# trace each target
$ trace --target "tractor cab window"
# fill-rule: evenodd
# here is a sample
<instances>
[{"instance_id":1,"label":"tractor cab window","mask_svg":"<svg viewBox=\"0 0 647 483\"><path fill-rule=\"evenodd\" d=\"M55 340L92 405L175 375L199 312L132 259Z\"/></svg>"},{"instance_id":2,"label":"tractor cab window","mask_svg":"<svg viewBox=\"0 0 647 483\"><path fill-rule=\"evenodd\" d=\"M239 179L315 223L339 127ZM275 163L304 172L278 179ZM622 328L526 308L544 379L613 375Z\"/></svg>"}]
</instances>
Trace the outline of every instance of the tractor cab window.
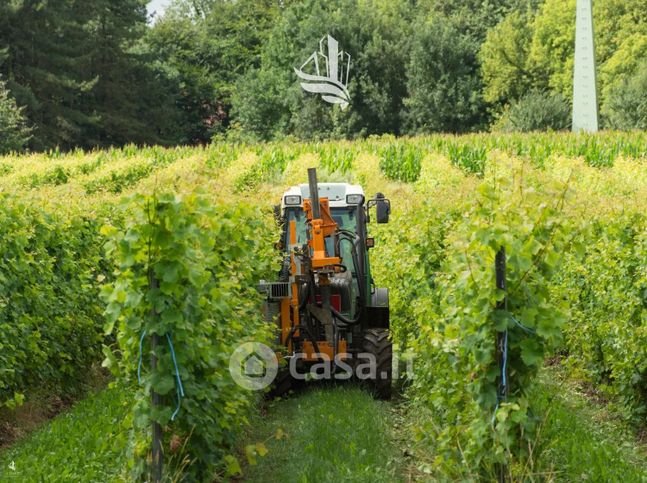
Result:
<instances>
[{"instance_id":1,"label":"tractor cab window","mask_svg":"<svg viewBox=\"0 0 647 483\"><path fill-rule=\"evenodd\" d=\"M353 233L357 233L356 209L354 206L349 208L335 208L331 209L331 214L336 223L338 224L339 228ZM350 269L354 270L352 259L352 253L351 244L347 242L342 242L340 246L340 253L344 265L345 265ZM327 249L332 249L332 240L327 240Z\"/></svg>"},{"instance_id":2,"label":"tractor cab window","mask_svg":"<svg viewBox=\"0 0 647 483\"><path fill-rule=\"evenodd\" d=\"M331 208L331 214L333 218L338 225L340 229L342 229L356 233L357 226L356 219L356 207L351 207L349 208Z\"/></svg>"},{"instance_id":3,"label":"tractor cab window","mask_svg":"<svg viewBox=\"0 0 647 483\"><path fill-rule=\"evenodd\" d=\"M301 246L307 243L307 222L305 214L302 209L288 209L286 215L285 243L286 251L290 243L289 227L292 220L296 221L296 225L297 245ZM356 211L356 207L346 207L342 208L331 208L331 215L340 228L355 233L357 232ZM327 250L331 255L333 252L332 239L327 239ZM346 250L342 246L342 257Z\"/></svg>"},{"instance_id":4,"label":"tractor cab window","mask_svg":"<svg viewBox=\"0 0 647 483\"><path fill-rule=\"evenodd\" d=\"M291 221L296 221L296 225L297 245L302 246L307 242L306 227L306 220L305 213L300 209L288 209L286 215L285 246L287 251L290 244L290 236L289 229Z\"/></svg>"}]
</instances>

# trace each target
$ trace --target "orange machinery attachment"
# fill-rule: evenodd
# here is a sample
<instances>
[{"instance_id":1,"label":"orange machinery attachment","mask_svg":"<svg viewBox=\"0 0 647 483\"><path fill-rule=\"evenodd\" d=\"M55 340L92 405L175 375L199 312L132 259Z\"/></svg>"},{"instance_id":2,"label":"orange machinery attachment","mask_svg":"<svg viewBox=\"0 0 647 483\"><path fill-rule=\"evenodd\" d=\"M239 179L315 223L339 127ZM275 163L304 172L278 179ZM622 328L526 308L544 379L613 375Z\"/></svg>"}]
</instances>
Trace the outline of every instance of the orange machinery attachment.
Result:
<instances>
[{"instance_id":1,"label":"orange machinery attachment","mask_svg":"<svg viewBox=\"0 0 647 483\"><path fill-rule=\"evenodd\" d=\"M320 212L320 218L314 218L313 205L311 199L304 200L304 209L308 221L311 227L311 235L308 244L312 253L311 262L313 271L341 264L341 258L333 256L331 257L327 256L325 249L325 238L335 234L337 230L337 225L330 213L329 206L329 202L327 198L319 198Z\"/></svg>"},{"instance_id":2,"label":"orange machinery attachment","mask_svg":"<svg viewBox=\"0 0 647 483\"><path fill-rule=\"evenodd\" d=\"M310 228L308 240L308 247L310 251L310 269L318 276L318 284L322 286L329 285L329 274L339 271L342 261L339 256L330 256L326 252L326 238L335 235L338 227L330 212L328 198L319 198L315 169L309 169L310 199L304 199L303 206ZM287 345L288 351L292 351L292 342L289 332L294 331L295 337L299 335L298 329L293 329L300 323L299 308L299 276L305 275L302 271L302 264L297 260L294 251L297 242L296 229L296 223L293 219L289 225L289 242L291 249L290 257L291 261L291 298L282 300L281 309L281 340ZM332 344L326 341L318 341L319 350L332 360L335 356ZM310 341L306 341L302 347L306 360L317 361L313 345ZM346 350L346 340L341 340L337 351L344 354Z\"/></svg>"}]
</instances>

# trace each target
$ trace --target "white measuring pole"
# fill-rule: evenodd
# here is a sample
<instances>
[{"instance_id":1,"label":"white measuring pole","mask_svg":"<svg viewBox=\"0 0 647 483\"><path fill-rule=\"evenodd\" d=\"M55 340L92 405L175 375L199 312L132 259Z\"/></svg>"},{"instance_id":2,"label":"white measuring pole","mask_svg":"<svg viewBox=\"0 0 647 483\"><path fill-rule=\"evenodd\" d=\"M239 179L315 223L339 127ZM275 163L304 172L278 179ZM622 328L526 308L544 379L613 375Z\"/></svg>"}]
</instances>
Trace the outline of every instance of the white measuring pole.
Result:
<instances>
[{"instance_id":1,"label":"white measuring pole","mask_svg":"<svg viewBox=\"0 0 647 483\"><path fill-rule=\"evenodd\" d=\"M598 132L598 108L596 76L594 33L592 7L592 0L577 0L576 15L576 29L574 75L572 131L576 132L583 131Z\"/></svg>"}]
</instances>

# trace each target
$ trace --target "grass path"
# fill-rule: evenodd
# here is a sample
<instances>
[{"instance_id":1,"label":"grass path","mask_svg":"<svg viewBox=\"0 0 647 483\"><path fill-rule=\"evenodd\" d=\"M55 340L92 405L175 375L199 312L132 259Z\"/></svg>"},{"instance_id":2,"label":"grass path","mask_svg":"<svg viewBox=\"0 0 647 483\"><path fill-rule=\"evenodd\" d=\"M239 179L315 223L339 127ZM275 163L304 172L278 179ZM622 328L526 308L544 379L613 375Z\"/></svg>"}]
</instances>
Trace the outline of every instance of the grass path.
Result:
<instances>
[{"instance_id":1,"label":"grass path","mask_svg":"<svg viewBox=\"0 0 647 483\"><path fill-rule=\"evenodd\" d=\"M267 454L258 460L256 465L247 465L244 469L243 481L265 483L279 482L283 483L366 482L402 482L401 451L396 444L390 403L375 400L367 393L353 386L331 388L314 388L306 390L303 394L270 403L266 413L253 422L253 429L248 437L248 443L263 442L267 449Z\"/></svg>"},{"instance_id":2,"label":"grass path","mask_svg":"<svg viewBox=\"0 0 647 483\"><path fill-rule=\"evenodd\" d=\"M128 394L123 390L116 388L108 388L93 394L81 401L68 411L47 422L39 429L11 447L0 452L0 482L71 482L75 481L94 482L123 481L123 471L126 463L124 453L128 432L126 423L128 410L125 404Z\"/></svg>"},{"instance_id":3,"label":"grass path","mask_svg":"<svg viewBox=\"0 0 647 483\"><path fill-rule=\"evenodd\" d=\"M539 466L553 469L556 481L647 481L647 445L638 439L634 427L628 422L623 420L621 414L611 406L596 400L583 392L575 381L569 379L559 367L548 367L542 372L536 396L539 409L547 415L543 428L543 436L540 441L542 454Z\"/></svg>"}]
</instances>

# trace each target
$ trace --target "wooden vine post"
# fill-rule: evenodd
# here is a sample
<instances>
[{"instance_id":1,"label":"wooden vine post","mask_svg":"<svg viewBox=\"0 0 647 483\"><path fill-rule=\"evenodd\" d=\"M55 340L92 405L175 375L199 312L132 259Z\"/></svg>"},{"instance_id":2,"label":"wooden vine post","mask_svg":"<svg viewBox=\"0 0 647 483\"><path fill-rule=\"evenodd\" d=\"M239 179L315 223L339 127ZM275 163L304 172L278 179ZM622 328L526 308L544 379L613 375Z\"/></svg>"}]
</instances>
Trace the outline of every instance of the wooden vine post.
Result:
<instances>
[{"instance_id":1,"label":"wooden vine post","mask_svg":"<svg viewBox=\"0 0 647 483\"><path fill-rule=\"evenodd\" d=\"M163 460L163 452L162 443L163 439L162 428L159 422L154 419L152 421L152 453L151 482L158 483L162 481ZM157 361L156 350L159 344L159 335L156 333L152 333L151 340L151 370L154 375L157 368ZM151 395L152 407L154 414L161 403L161 396L151 388ZM154 290L158 288L158 280L151 274L149 284L150 290ZM150 316L154 319L158 315L154 307L152 306Z\"/></svg>"},{"instance_id":2,"label":"wooden vine post","mask_svg":"<svg viewBox=\"0 0 647 483\"><path fill-rule=\"evenodd\" d=\"M508 378L508 370L506 358L507 356L507 331L501 332L497 331L496 342L497 359L499 364L500 374L497 380L497 408L498 403L507 399L509 383ZM496 287L501 290L506 291L506 255L505 248L502 246L496 254L495 261ZM507 471L506 464L497 465L498 481L505 482ZM496 310L505 310L507 307L507 296L504 296L502 300L497 303Z\"/></svg>"}]
</instances>

